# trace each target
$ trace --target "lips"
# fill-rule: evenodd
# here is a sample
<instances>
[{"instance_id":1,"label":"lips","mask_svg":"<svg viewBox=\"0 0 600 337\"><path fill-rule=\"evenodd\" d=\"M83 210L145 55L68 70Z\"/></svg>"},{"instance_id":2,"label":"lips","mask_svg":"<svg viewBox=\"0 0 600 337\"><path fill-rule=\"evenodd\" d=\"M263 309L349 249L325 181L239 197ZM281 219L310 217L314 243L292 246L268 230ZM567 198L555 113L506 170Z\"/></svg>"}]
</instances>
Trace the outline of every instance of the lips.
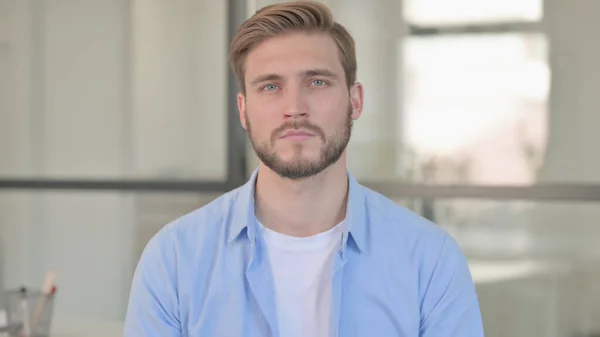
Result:
<instances>
[{"instance_id":1,"label":"lips","mask_svg":"<svg viewBox=\"0 0 600 337\"><path fill-rule=\"evenodd\" d=\"M303 130L289 130L282 135L281 138L303 137L308 137L315 136L315 134L311 132Z\"/></svg>"}]
</instances>

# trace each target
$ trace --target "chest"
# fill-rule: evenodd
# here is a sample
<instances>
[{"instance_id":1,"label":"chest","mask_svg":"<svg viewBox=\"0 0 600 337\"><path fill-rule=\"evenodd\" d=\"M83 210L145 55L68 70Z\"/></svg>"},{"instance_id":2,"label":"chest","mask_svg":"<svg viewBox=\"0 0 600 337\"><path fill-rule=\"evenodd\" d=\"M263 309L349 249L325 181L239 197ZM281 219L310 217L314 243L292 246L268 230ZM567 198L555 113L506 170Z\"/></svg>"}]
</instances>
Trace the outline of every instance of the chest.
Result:
<instances>
[{"instance_id":1,"label":"chest","mask_svg":"<svg viewBox=\"0 0 600 337\"><path fill-rule=\"evenodd\" d=\"M208 336L269 336L286 337L286 327L282 327L281 316L302 310L326 307L324 336L354 337L371 336L418 336L420 318L418 292L418 281L409 271L392 269L384 262L349 256L344 260L338 257L332 259L329 277L322 278L327 272L313 272L312 276L301 276L301 269L306 267L298 268L297 282L286 282L273 273L282 266L271 266L268 256L259 254L252 260L242 263L216 265L209 279L201 275L185 289L180 290L181 325L185 336L203 337ZM284 291L299 290L296 294L302 294L303 280L319 280L311 298L317 305L310 308L306 307L308 302L298 298L276 295Z\"/></svg>"}]
</instances>

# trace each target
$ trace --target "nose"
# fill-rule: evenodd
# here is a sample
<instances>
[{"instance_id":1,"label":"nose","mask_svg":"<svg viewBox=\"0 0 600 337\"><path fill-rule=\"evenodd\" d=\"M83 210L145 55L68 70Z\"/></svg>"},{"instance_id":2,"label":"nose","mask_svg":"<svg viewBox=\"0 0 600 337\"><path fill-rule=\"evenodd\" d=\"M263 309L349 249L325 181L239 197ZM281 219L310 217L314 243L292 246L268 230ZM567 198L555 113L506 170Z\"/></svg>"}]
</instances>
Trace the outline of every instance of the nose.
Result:
<instances>
[{"instance_id":1,"label":"nose","mask_svg":"<svg viewBox=\"0 0 600 337\"><path fill-rule=\"evenodd\" d=\"M285 93L283 98L285 102L284 115L284 119L291 119L306 118L308 115L308 106L306 100L306 94L299 88L288 88Z\"/></svg>"}]
</instances>

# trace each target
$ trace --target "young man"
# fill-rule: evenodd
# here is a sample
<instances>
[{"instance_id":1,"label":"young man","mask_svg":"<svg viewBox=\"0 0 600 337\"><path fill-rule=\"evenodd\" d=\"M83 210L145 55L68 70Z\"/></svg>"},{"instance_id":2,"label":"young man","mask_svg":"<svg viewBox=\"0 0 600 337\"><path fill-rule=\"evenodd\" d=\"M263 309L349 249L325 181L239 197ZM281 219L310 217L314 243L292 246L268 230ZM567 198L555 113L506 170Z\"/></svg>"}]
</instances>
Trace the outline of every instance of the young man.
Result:
<instances>
[{"instance_id":1,"label":"young man","mask_svg":"<svg viewBox=\"0 0 600 337\"><path fill-rule=\"evenodd\" d=\"M346 168L346 150L353 122L361 116L363 105L363 86L355 82L357 66L353 39L342 26L334 22L328 9L317 2L298 2L265 7L240 27L231 49L231 64L243 88L238 97L240 119L261 162L248 183L166 226L148 243L135 272L126 319L125 336L169 336L226 337L259 336L306 337L344 336L469 337L483 335L478 303L466 260L457 244L439 228L382 196L359 185Z\"/></svg>"}]
</instances>

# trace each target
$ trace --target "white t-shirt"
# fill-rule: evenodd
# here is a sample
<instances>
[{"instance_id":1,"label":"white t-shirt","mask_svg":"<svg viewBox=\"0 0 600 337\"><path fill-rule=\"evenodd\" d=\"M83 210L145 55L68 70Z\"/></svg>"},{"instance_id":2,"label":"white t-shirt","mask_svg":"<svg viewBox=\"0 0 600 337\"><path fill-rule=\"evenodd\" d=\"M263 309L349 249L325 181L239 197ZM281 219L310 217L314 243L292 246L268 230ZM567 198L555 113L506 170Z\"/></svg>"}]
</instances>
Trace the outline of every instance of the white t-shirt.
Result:
<instances>
[{"instance_id":1,"label":"white t-shirt","mask_svg":"<svg viewBox=\"0 0 600 337\"><path fill-rule=\"evenodd\" d=\"M283 337L324 337L329 336L329 324L331 307L333 262L335 254L341 246L342 229L340 224L325 232L309 237L293 237L276 232L261 225L274 280L276 309L280 334Z\"/></svg>"}]
</instances>

